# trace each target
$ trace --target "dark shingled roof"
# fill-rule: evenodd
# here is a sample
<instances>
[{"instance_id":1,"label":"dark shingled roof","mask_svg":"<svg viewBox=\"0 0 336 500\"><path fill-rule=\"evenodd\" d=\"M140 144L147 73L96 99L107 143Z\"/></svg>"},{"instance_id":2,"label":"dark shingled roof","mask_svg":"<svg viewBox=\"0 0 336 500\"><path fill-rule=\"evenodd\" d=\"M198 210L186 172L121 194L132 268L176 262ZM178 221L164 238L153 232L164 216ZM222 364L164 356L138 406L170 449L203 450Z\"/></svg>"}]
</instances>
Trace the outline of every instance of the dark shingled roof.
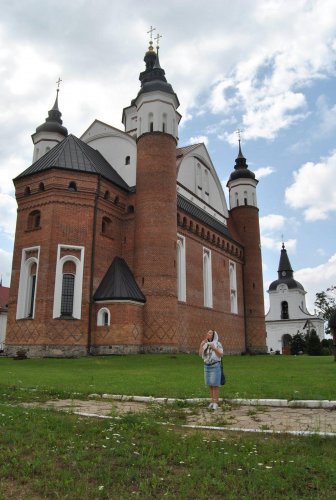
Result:
<instances>
[{"instance_id":1,"label":"dark shingled roof","mask_svg":"<svg viewBox=\"0 0 336 500\"><path fill-rule=\"evenodd\" d=\"M213 228L213 229L226 236L232 238L228 229L224 224L217 220L207 213L182 196L178 194L177 197L177 207L199 220L201 222Z\"/></svg>"},{"instance_id":2,"label":"dark shingled roof","mask_svg":"<svg viewBox=\"0 0 336 500\"><path fill-rule=\"evenodd\" d=\"M290 263L284 243L283 243L280 257L278 271L278 279L270 284L269 291L276 290L277 286L282 283L287 285L289 289L299 289L304 290L303 286L299 282L294 279L293 274L293 270Z\"/></svg>"},{"instance_id":3,"label":"dark shingled roof","mask_svg":"<svg viewBox=\"0 0 336 500\"><path fill-rule=\"evenodd\" d=\"M70 135L62 141L20 174L14 180L18 179L53 168L57 168L82 172L98 174L125 190L129 191L129 186L99 152L73 135Z\"/></svg>"},{"instance_id":4,"label":"dark shingled roof","mask_svg":"<svg viewBox=\"0 0 336 500\"><path fill-rule=\"evenodd\" d=\"M250 178L256 180L256 182L258 182L255 178L255 174L251 171L248 168L248 166L246 162L246 158L242 155L240 140L239 141L239 150L238 155L235 161L234 171L230 174L230 177L228 182L241 178Z\"/></svg>"},{"instance_id":5,"label":"dark shingled roof","mask_svg":"<svg viewBox=\"0 0 336 500\"><path fill-rule=\"evenodd\" d=\"M146 298L138 286L132 273L125 261L125 260L119 257L115 257L110 267L101 282L94 295L94 300L97 301L111 300L126 301L134 301L142 303L146 303Z\"/></svg>"}]
</instances>

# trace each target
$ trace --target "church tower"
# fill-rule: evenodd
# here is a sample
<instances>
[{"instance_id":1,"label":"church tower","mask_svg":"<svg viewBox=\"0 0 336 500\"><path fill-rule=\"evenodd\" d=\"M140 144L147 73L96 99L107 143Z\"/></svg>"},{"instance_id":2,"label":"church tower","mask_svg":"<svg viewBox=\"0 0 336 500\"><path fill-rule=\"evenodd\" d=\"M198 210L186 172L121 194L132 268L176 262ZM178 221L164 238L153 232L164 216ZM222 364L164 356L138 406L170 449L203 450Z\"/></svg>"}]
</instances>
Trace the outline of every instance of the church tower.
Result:
<instances>
[{"instance_id":1,"label":"church tower","mask_svg":"<svg viewBox=\"0 0 336 500\"><path fill-rule=\"evenodd\" d=\"M176 148L180 116L177 111L179 101L172 87L165 78L165 71L161 68L158 55L150 42L149 48L144 57L146 68L140 75L141 88L137 96L132 102L130 107L124 110L123 119L126 131L130 130L130 118L136 116L137 156L136 180L135 236L134 273L137 281L147 300L144 309L144 319L143 338L144 350L151 351L161 350L172 351L177 349L177 282L176 259L177 230L176 209L177 203L176 180Z\"/></svg>"},{"instance_id":2,"label":"church tower","mask_svg":"<svg viewBox=\"0 0 336 500\"><path fill-rule=\"evenodd\" d=\"M65 138L67 137L68 133L67 129L61 124L63 123L61 118L62 114L58 107L58 98L59 88L57 88L55 101L52 109L48 111L48 116L43 124L42 124L36 128L36 132L32 136L32 140L34 145L33 162L37 161L41 157ZM59 79L57 83L59 84L61 80Z\"/></svg>"},{"instance_id":3,"label":"church tower","mask_svg":"<svg viewBox=\"0 0 336 500\"><path fill-rule=\"evenodd\" d=\"M234 170L231 174L227 185L229 189L230 207L229 225L233 226L232 230L238 234L244 248L243 282L244 296L246 349L250 352L261 353L266 351L266 336L263 289L261 248L260 241L259 210L257 205L256 188L258 183L253 172L249 170L241 149L240 138L239 139L239 150Z\"/></svg>"}]
</instances>

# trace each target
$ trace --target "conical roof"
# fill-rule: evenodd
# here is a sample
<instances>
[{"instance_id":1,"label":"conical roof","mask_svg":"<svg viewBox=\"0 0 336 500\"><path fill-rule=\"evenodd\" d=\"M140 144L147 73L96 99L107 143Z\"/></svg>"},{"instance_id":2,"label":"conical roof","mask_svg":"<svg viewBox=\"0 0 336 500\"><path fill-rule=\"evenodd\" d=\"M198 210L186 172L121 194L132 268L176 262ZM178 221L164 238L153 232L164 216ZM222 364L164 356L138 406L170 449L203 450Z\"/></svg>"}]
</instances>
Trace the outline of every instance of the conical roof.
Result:
<instances>
[{"instance_id":1,"label":"conical roof","mask_svg":"<svg viewBox=\"0 0 336 500\"><path fill-rule=\"evenodd\" d=\"M69 134L67 130L62 124L63 122L61 118L62 114L58 107L58 98L59 88L57 91L55 102L51 110L48 111L48 116L43 124L36 128L36 133L43 132L55 132L60 134L65 137Z\"/></svg>"},{"instance_id":2,"label":"conical roof","mask_svg":"<svg viewBox=\"0 0 336 500\"><path fill-rule=\"evenodd\" d=\"M97 301L111 300L126 301L134 301L142 303L146 303L146 298L138 286L133 274L124 259L119 257L115 257L110 267L103 278L94 295L94 300Z\"/></svg>"},{"instance_id":3,"label":"conical roof","mask_svg":"<svg viewBox=\"0 0 336 500\"><path fill-rule=\"evenodd\" d=\"M278 279L272 282L269 287L269 291L276 290L277 286L282 283L287 285L289 289L299 289L304 290L302 284L295 280L293 276L293 270L290 263L284 243L282 245L278 269Z\"/></svg>"},{"instance_id":4,"label":"conical roof","mask_svg":"<svg viewBox=\"0 0 336 500\"><path fill-rule=\"evenodd\" d=\"M234 169L231 173L228 182L234 180L241 178L250 178L255 180L255 174L251 171L248 168L248 166L246 162L246 159L243 154L241 148L241 142L239 138L239 148L238 155L235 161L235 164Z\"/></svg>"},{"instance_id":5,"label":"conical roof","mask_svg":"<svg viewBox=\"0 0 336 500\"><path fill-rule=\"evenodd\" d=\"M125 190L129 191L129 186L109 163L105 159L100 152L96 150L73 135L70 135L61 142L55 146L48 152L15 178L14 180L18 179L53 168L58 168L62 169L88 173L98 174Z\"/></svg>"}]
</instances>

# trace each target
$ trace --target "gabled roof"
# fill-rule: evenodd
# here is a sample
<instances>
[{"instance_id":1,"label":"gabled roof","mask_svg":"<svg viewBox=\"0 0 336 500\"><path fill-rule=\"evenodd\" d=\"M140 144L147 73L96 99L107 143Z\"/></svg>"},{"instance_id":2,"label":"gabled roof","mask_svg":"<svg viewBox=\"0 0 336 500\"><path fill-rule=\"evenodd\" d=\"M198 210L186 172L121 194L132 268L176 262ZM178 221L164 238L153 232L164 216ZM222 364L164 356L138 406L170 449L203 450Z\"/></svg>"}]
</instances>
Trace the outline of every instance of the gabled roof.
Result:
<instances>
[{"instance_id":1,"label":"gabled roof","mask_svg":"<svg viewBox=\"0 0 336 500\"><path fill-rule=\"evenodd\" d=\"M98 174L125 190L129 191L129 186L99 152L73 135L70 135L54 147L47 153L39 159L23 172L17 176L14 180L38 173L53 168L57 168L81 172Z\"/></svg>"},{"instance_id":2,"label":"gabled roof","mask_svg":"<svg viewBox=\"0 0 336 500\"><path fill-rule=\"evenodd\" d=\"M1 285L0 286L0 309L7 309L8 307L9 291L10 289Z\"/></svg>"},{"instance_id":3,"label":"gabled roof","mask_svg":"<svg viewBox=\"0 0 336 500\"><path fill-rule=\"evenodd\" d=\"M226 225L217 220L213 217L179 194L177 196L177 207L199 220L201 222L207 225L222 234L232 239L229 231Z\"/></svg>"},{"instance_id":4,"label":"gabled roof","mask_svg":"<svg viewBox=\"0 0 336 500\"><path fill-rule=\"evenodd\" d=\"M146 303L146 299L136 282L133 274L126 263L125 260L119 257L115 257L110 267L103 278L94 295L94 301L101 301L113 300L120 301L134 301L142 303Z\"/></svg>"}]
</instances>

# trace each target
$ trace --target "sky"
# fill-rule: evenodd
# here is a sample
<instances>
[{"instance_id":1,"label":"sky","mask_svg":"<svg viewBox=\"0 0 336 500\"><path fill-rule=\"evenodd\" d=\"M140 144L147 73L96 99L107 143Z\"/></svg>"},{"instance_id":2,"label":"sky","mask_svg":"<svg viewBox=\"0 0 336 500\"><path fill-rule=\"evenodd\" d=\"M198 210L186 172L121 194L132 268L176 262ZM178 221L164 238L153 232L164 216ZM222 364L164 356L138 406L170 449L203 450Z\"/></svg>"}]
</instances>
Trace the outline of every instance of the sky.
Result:
<instances>
[{"instance_id":1,"label":"sky","mask_svg":"<svg viewBox=\"0 0 336 500\"><path fill-rule=\"evenodd\" d=\"M227 195L226 184L238 152L236 130L242 129L242 151L259 181L257 195L260 216L266 312L268 308L267 288L276 279L282 241L284 241L296 278L305 287L308 310L313 313L316 293L336 284L335 214L336 210L336 85L336 0L172 0L161 2L146 0L43 0L1 0L0 27L0 272L4 286L9 286L17 209L12 179L32 163L33 144L30 136L45 119L55 100L57 79L61 77L59 104L63 121L69 132L79 138L95 118L121 129L122 108L128 106L139 90L139 74L144 68L143 56L148 46L148 30L152 25L160 35L160 62L181 103L179 110L183 117L179 131L179 146L200 142L205 143Z\"/></svg>"}]
</instances>

